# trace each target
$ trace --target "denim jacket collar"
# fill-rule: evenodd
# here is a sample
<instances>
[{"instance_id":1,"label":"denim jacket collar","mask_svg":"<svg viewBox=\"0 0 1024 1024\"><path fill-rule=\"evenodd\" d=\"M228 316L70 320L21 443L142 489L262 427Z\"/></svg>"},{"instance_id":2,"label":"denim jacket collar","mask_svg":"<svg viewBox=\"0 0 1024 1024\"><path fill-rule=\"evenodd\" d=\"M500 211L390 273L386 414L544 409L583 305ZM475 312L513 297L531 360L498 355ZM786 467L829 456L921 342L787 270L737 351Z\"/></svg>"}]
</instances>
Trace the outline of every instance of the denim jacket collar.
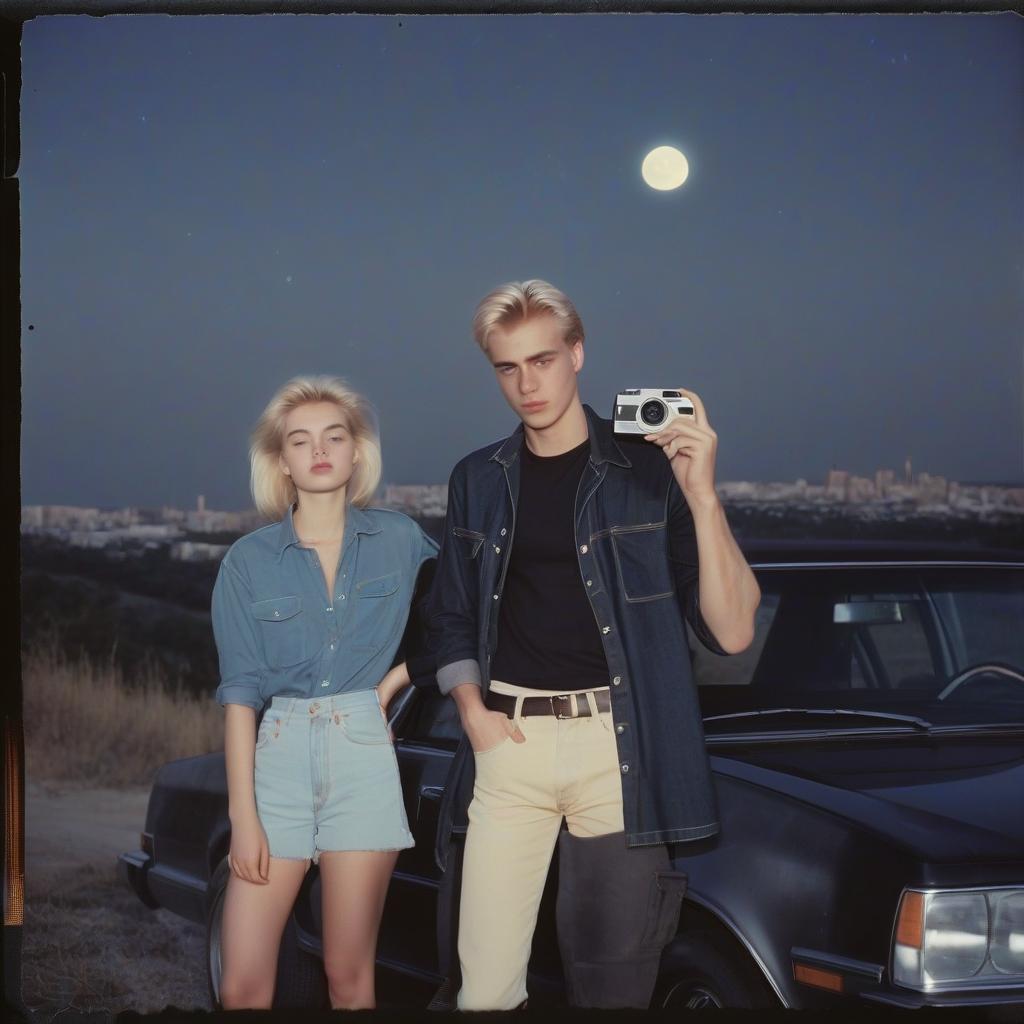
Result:
<instances>
[{"instance_id":1,"label":"denim jacket collar","mask_svg":"<svg viewBox=\"0 0 1024 1024\"><path fill-rule=\"evenodd\" d=\"M590 461L596 467L607 461L624 468L631 468L632 464L614 440L613 432L608 422L602 420L589 405L584 404L583 408L587 418L590 444ZM512 464L520 452L524 437L524 428L521 421L515 430L489 458L498 462L506 468Z\"/></svg>"},{"instance_id":2,"label":"denim jacket collar","mask_svg":"<svg viewBox=\"0 0 1024 1024\"><path fill-rule=\"evenodd\" d=\"M370 517L362 509L350 503L346 507L346 530L350 524L355 533L374 534L381 532L381 526L375 525ZM278 540L277 557L280 559L287 547L301 543L295 531L293 520L295 504L289 506L285 516L278 525Z\"/></svg>"}]
</instances>

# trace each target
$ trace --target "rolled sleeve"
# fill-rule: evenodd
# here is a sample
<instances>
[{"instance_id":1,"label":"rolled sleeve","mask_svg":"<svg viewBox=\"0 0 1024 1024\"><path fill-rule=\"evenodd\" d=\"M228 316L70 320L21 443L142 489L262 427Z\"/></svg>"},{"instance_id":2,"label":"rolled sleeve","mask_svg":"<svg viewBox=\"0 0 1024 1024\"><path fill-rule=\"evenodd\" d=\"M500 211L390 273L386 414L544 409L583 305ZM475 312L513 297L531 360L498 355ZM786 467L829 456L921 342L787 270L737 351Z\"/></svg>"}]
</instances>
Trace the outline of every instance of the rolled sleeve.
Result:
<instances>
[{"instance_id":1,"label":"rolled sleeve","mask_svg":"<svg viewBox=\"0 0 1024 1024\"><path fill-rule=\"evenodd\" d=\"M668 536L669 558L675 582L678 602L683 615L704 647L713 653L720 655L729 654L720 645L705 620L700 609L699 596L699 560L696 533L691 511L673 477L669 485L668 508Z\"/></svg>"},{"instance_id":2,"label":"rolled sleeve","mask_svg":"<svg viewBox=\"0 0 1024 1024\"><path fill-rule=\"evenodd\" d=\"M229 562L227 555L221 563L213 591L211 609L212 624L218 653L221 679L214 696L221 705L240 704L258 711L262 708L261 684L264 678L265 668L261 644L256 624L250 609L252 594L246 580Z\"/></svg>"},{"instance_id":3,"label":"rolled sleeve","mask_svg":"<svg viewBox=\"0 0 1024 1024\"><path fill-rule=\"evenodd\" d=\"M459 684L470 683L482 687L481 675L478 659L464 659L447 664L437 670L436 674L438 687L441 692L446 695Z\"/></svg>"}]
</instances>

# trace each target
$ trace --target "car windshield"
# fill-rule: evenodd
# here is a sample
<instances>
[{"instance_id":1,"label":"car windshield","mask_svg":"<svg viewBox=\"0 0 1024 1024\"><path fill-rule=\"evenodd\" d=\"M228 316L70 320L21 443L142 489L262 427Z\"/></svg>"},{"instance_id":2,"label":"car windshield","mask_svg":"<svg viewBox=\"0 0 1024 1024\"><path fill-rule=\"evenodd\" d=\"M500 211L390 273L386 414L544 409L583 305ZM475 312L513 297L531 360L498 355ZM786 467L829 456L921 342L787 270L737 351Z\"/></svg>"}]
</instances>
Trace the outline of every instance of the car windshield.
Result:
<instances>
[{"instance_id":1,"label":"car windshield","mask_svg":"<svg viewBox=\"0 0 1024 1024\"><path fill-rule=\"evenodd\" d=\"M1024 723L1024 571L1011 567L863 567L851 568L765 568L756 570L762 594L753 644L741 654L725 657L712 655L689 634L707 734L752 730L809 729L920 728L896 716L910 716L938 727ZM873 714L827 714L831 710L869 712Z\"/></svg>"}]
</instances>

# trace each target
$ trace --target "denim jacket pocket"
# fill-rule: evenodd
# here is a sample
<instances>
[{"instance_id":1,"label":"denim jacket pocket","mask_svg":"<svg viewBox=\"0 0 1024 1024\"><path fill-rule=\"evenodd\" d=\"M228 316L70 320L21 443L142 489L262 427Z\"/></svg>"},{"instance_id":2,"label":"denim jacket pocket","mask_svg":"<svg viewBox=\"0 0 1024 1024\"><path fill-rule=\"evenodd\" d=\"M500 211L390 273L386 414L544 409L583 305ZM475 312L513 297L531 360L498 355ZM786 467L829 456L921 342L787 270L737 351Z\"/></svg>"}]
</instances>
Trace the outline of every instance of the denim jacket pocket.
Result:
<instances>
[{"instance_id":1,"label":"denim jacket pocket","mask_svg":"<svg viewBox=\"0 0 1024 1024\"><path fill-rule=\"evenodd\" d=\"M252 602L250 606L251 613L258 620L268 667L285 667L299 663L310 656L305 620L301 612L301 597L296 594Z\"/></svg>"},{"instance_id":2,"label":"denim jacket pocket","mask_svg":"<svg viewBox=\"0 0 1024 1024\"><path fill-rule=\"evenodd\" d=\"M649 601L670 597L674 594L674 585L668 558L666 522L613 527L610 532L615 563L620 585L626 601L632 603Z\"/></svg>"},{"instance_id":3,"label":"denim jacket pocket","mask_svg":"<svg viewBox=\"0 0 1024 1024\"><path fill-rule=\"evenodd\" d=\"M486 538L484 534L464 527L452 526L452 533L457 541L455 545L461 555L467 558L476 558Z\"/></svg>"}]
</instances>

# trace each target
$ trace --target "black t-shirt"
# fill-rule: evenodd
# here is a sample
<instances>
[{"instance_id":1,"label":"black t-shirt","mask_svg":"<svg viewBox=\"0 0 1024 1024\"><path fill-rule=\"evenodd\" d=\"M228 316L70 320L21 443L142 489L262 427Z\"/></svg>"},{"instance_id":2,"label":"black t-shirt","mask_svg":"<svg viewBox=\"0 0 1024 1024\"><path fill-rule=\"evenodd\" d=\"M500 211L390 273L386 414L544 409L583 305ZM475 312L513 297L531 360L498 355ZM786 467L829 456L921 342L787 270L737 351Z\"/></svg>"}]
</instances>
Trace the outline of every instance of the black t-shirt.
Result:
<instances>
[{"instance_id":1,"label":"black t-shirt","mask_svg":"<svg viewBox=\"0 0 1024 1024\"><path fill-rule=\"evenodd\" d=\"M521 451L520 487L512 549L500 606L497 647L491 665L490 678L556 692L608 685L608 669L595 616L587 596L577 557L573 524L577 488L590 451L589 440L561 455L544 457L531 453L524 440Z\"/></svg>"}]
</instances>

